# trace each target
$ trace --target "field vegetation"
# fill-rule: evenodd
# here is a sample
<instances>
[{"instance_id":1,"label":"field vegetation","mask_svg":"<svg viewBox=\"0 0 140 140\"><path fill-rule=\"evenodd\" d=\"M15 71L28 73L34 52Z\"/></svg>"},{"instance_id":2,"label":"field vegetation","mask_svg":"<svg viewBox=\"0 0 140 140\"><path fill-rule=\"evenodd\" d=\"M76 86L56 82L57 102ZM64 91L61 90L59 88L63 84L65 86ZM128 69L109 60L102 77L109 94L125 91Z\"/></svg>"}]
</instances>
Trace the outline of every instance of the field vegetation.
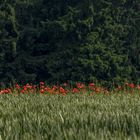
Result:
<instances>
[{"instance_id":1,"label":"field vegetation","mask_svg":"<svg viewBox=\"0 0 140 140\"><path fill-rule=\"evenodd\" d=\"M140 140L140 72L140 0L49 0L0 0L0 140L99 140Z\"/></svg>"},{"instance_id":2,"label":"field vegetation","mask_svg":"<svg viewBox=\"0 0 140 140\"><path fill-rule=\"evenodd\" d=\"M71 87L65 83L60 86L56 86L48 87L44 82L40 82L39 86L35 88L35 85L27 84L23 86L16 84L14 88L4 89L0 91L0 140L99 140L136 140L140 139L140 124L139 126L140 118L140 90L139 85L136 86L132 83L119 87L111 91L107 90L104 88L98 87L93 83L91 83L87 86L81 83L77 83L72 89L68 88Z\"/></svg>"},{"instance_id":3,"label":"field vegetation","mask_svg":"<svg viewBox=\"0 0 140 140\"><path fill-rule=\"evenodd\" d=\"M89 95L73 95L73 94L65 96L57 95L22 95L15 95L17 96L9 95L0 95L0 139L3 140L99 140L131 140L136 140L140 139L140 124L139 126L140 118L140 104L139 97L140 99L140 94L124 94L122 91L120 94L114 93L108 96L103 94Z\"/></svg>"}]
</instances>

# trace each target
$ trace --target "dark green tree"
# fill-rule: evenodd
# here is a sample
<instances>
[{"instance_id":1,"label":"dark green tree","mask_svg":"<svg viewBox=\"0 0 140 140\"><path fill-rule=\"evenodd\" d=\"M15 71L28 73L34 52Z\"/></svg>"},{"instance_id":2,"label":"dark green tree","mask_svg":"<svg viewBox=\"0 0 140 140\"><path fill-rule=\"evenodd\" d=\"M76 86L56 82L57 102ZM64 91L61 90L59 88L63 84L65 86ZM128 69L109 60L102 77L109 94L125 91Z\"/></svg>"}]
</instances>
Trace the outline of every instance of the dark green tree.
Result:
<instances>
[{"instance_id":1,"label":"dark green tree","mask_svg":"<svg viewBox=\"0 0 140 140\"><path fill-rule=\"evenodd\" d=\"M92 81L116 83L126 81L134 81L138 83L140 74L140 52L139 48L140 40L140 4L139 0L120 0L116 1L112 0L84 0L78 1L74 0L68 1L70 0L27 0L2 0L0 7L0 81L3 82L16 80L22 83L25 82L37 82L43 80L52 83L70 81L75 81L90 82Z\"/></svg>"},{"instance_id":2,"label":"dark green tree","mask_svg":"<svg viewBox=\"0 0 140 140\"><path fill-rule=\"evenodd\" d=\"M0 81L5 81L9 82L11 79L15 79L14 78L15 69L13 68L13 64L16 58L17 54L17 50L18 32L16 20L16 15L14 7L11 4L4 1L1 3L0 10L0 44L0 62L1 60L0 67Z\"/></svg>"}]
</instances>

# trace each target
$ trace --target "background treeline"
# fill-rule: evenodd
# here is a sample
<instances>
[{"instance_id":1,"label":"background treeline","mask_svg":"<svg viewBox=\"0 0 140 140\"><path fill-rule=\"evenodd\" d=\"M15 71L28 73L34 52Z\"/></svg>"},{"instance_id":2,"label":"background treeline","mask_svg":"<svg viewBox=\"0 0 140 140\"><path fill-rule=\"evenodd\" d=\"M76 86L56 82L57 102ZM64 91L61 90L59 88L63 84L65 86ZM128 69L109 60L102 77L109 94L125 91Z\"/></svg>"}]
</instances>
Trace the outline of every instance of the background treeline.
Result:
<instances>
[{"instance_id":1,"label":"background treeline","mask_svg":"<svg viewBox=\"0 0 140 140\"><path fill-rule=\"evenodd\" d=\"M99 81L97 82L106 81L112 83L121 82L126 80L131 81L140 82L140 0L1 0L0 3L0 82L7 83L17 81L22 83L44 81L51 83L70 81L79 81L84 82Z\"/></svg>"}]
</instances>

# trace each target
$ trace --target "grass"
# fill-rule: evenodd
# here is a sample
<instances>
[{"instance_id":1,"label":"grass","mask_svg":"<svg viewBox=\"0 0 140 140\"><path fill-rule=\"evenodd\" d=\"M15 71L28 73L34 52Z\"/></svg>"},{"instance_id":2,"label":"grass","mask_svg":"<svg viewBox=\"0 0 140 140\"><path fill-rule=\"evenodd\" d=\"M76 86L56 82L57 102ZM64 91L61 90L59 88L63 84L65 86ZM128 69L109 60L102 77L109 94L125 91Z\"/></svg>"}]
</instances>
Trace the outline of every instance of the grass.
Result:
<instances>
[{"instance_id":1,"label":"grass","mask_svg":"<svg viewBox=\"0 0 140 140\"><path fill-rule=\"evenodd\" d=\"M45 96L37 95L22 95L18 96L8 95L0 95L0 140L132 140L140 140L140 95L137 94L133 95L130 94L126 95L121 94L103 95L92 95L94 96L86 95L72 95L62 96L54 95L56 96L43 95Z\"/></svg>"}]
</instances>

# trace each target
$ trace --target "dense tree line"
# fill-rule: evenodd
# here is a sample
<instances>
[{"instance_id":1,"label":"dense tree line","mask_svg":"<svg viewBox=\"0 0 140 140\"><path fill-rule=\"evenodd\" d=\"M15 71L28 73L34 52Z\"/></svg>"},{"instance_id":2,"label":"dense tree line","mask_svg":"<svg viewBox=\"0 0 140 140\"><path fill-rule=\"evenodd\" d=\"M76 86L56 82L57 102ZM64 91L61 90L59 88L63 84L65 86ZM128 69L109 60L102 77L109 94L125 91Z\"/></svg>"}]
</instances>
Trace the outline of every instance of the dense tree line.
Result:
<instances>
[{"instance_id":1,"label":"dense tree line","mask_svg":"<svg viewBox=\"0 0 140 140\"><path fill-rule=\"evenodd\" d=\"M42 80L52 83L70 81L80 81L84 82L97 81L105 81L113 83L129 80L130 81L140 82L140 4L140 0L82 0L5 0L1 0L0 5L0 82L5 82L7 83L16 81L21 82L36 82Z\"/></svg>"}]
</instances>

